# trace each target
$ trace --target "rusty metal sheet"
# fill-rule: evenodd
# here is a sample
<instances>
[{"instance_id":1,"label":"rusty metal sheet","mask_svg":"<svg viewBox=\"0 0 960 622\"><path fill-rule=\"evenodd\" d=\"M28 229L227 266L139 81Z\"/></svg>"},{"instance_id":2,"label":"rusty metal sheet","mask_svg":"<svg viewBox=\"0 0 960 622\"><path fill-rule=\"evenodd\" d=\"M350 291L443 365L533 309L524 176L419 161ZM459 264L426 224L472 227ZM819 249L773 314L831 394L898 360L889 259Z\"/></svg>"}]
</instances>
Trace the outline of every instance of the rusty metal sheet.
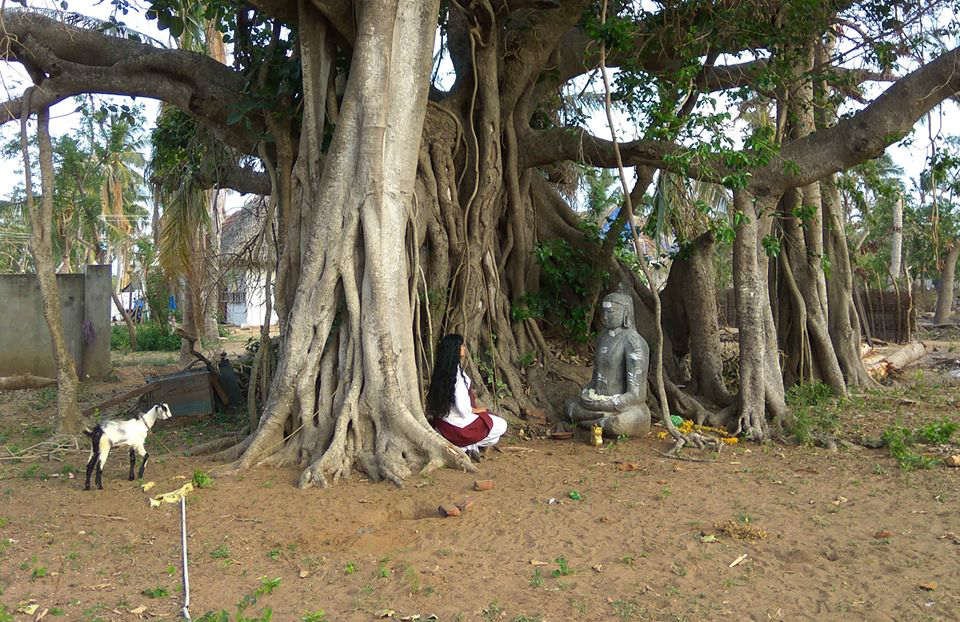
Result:
<instances>
[{"instance_id":1,"label":"rusty metal sheet","mask_svg":"<svg viewBox=\"0 0 960 622\"><path fill-rule=\"evenodd\" d=\"M146 378L152 389L144 398L147 403L157 403L164 402L168 404L174 417L202 415L213 413L213 398L210 379L210 373L206 370L190 370L172 374Z\"/></svg>"}]
</instances>

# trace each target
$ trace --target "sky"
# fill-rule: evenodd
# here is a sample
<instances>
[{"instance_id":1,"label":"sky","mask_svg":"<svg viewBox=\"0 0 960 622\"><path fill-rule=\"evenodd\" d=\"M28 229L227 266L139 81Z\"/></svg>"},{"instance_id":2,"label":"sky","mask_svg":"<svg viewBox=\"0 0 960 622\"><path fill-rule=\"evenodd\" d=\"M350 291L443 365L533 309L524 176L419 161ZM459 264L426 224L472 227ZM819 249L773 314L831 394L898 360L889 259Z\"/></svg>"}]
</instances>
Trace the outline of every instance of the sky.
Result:
<instances>
[{"instance_id":1,"label":"sky","mask_svg":"<svg viewBox=\"0 0 960 622\"><path fill-rule=\"evenodd\" d=\"M945 108L930 115L932 122L929 126L918 124L913 133L907 140L891 147L888 151L896 163L903 168L907 178L917 179L929 151L929 136L939 134L960 134L960 111L955 103L945 104ZM19 65L0 63L0 87L8 99L20 96L30 81ZM51 109L51 132L54 136L70 132L80 121L80 115L75 113L76 103L71 99L57 105ZM16 185L22 185L22 162L16 158L5 162L0 159L0 198L8 198ZM103 19L108 18L113 10L110 0L66 0L68 10ZM131 11L126 15L117 16L130 27L163 42L171 42L168 34L157 29L154 22L144 19L142 11ZM12 122L0 127L0 145L19 136L19 123ZM158 102L140 98L137 103L144 105L149 127L159 108ZM598 136L610 137L605 118L601 112L591 125ZM61 0L25 0L29 6L56 9L60 7ZM242 204L243 198L235 194L228 198L228 211ZM630 129L622 128L618 132L620 139L629 139ZM129 104L129 98L104 98L110 100ZM7 6L12 5L12 0L0 0ZM879 91L887 85L880 84L873 87ZM911 181L905 181L906 187L911 188ZM138 0L129 0L135 6Z\"/></svg>"}]
</instances>

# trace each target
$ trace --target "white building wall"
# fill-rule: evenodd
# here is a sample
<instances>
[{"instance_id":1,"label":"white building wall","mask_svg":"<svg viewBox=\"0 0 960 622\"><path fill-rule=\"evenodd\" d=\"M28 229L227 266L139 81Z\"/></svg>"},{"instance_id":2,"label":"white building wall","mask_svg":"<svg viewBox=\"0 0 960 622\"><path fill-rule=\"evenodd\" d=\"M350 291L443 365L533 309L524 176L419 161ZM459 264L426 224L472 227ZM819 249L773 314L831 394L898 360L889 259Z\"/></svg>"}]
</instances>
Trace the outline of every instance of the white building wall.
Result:
<instances>
[{"instance_id":1,"label":"white building wall","mask_svg":"<svg viewBox=\"0 0 960 622\"><path fill-rule=\"evenodd\" d=\"M245 303L226 303L226 323L242 327L257 327L263 324L266 313L265 292L265 273L261 271L252 271L245 274L241 280L246 284ZM270 323L274 324L278 321L276 313L271 311Z\"/></svg>"},{"instance_id":2,"label":"white building wall","mask_svg":"<svg viewBox=\"0 0 960 622\"><path fill-rule=\"evenodd\" d=\"M226 303L226 323L242 327L246 325L246 304Z\"/></svg>"}]
</instances>

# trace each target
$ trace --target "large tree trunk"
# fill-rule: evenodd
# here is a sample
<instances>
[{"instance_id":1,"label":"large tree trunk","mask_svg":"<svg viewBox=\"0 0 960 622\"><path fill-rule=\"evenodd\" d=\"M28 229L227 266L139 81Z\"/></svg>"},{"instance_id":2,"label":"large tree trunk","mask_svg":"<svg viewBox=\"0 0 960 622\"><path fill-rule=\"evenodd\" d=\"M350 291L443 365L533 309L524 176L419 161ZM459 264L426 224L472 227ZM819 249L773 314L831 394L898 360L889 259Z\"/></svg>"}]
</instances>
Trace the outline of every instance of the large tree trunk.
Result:
<instances>
[{"instance_id":1,"label":"large tree trunk","mask_svg":"<svg viewBox=\"0 0 960 622\"><path fill-rule=\"evenodd\" d=\"M829 333L847 386L870 386L876 384L866 370L861 358L861 325L855 302L853 271L847 244L839 192L832 176L821 181L823 200L823 230L826 252L831 261L831 278L827 279Z\"/></svg>"},{"instance_id":2,"label":"large tree trunk","mask_svg":"<svg viewBox=\"0 0 960 622\"><path fill-rule=\"evenodd\" d=\"M45 107L38 112L37 122L42 197L38 208L33 197L26 126L28 115L25 111L21 120L21 144L24 156L26 200L31 222L31 247L35 262L42 300L43 312L50 333L54 360L57 370L59 431L68 434L79 433L81 426L80 412L77 403L79 381L73 358L68 350L63 331L61 304L56 279L51 233L53 214L54 173L51 139L49 132L49 109ZM25 110L29 110L29 100L33 90L31 86L24 99Z\"/></svg>"},{"instance_id":3,"label":"large tree trunk","mask_svg":"<svg viewBox=\"0 0 960 622\"><path fill-rule=\"evenodd\" d=\"M741 221L736 229L733 252L733 274L739 334L740 362L739 366L740 388L738 397L739 407L736 432L758 441L769 437L769 428L766 416L765 402L766 390L766 326L764 306L769 307L765 284L766 274L761 269L758 248L760 242L759 229L759 216L754 197L745 190L736 190L733 205L735 219Z\"/></svg>"},{"instance_id":4,"label":"large tree trunk","mask_svg":"<svg viewBox=\"0 0 960 622\"><path fill-rule=\"evenodd\" d=\"M706 232L690 243L688 252L674 259L662 296L664 307L664 327L669 330L676 354L680 356L690 355L691 392L703 396L717 406L727 406L734 400L725 386L722 375L723 367L720 345L714 262L715 240L712 232Z\"/></svg>"},{"instance_id":5,"label":"large tree trunk","mask_svg":"<svg viewBox=\"0 0 960 622\"><path fill-rule=\"evenodd\" d=\"M845 382L829 331L828 312L829 304L824 264L832 259L825 255L823 198L819 182L815 181L799 188L787 190L780 202L781 217L779 221L781 248L778 258L779 267L778 318L779 344L787 356L783 366L785 384L820 381L829 385L838 396L846 393ZM813 68L814 46L808 45L785 52L787 59L792 54L792 67L796 80L785 101L781 103L787 119L786 133L793 141L815 133L814 83L808 72Z\"/></svg>"},{"instance_id":6,"label":"large tree trunk","mask_svg":"<svg viewBox=\"0 0 960 622\"><path fill-rule=\"evenodd\" d=\"M947 256L941 273L935 312L933 320L934 324L945 324L949 322L953 306L955 274L957 261L960 256L960 240L954 239L949 244Z\"/></svg>"},{"instance_id":7,"label":"large tree trunk","mask_svg":"<svg viewBox=\"0 0 960 622\"><path fill-rule=\"evenodd\" d=\"M178 288L181 294L180 299L181 322L180 327L185 334L189 336L181 339L180 357L182 362L187 362L195 360L191 353L195 348L196 342L200 339L202 326L198 321L202 312L202 307L194 279L185 276L178 279Z\"/></svg>"},{"instance_id":8,"label":"large tree trunk","mask_svg":"<svg viewBox=\"0 0 960 622\"><path fill-rule=\"evenodd\" d=\"M894 281L900 278L901 268L901 261L903 241L903 197L899 195L893 205L891 245L890 276Z\"/></svg>"},{"instance_id":9,"label":"large tree trunk","mask_svg":"<svg viewBox=\"0 0 960 622\"><path fill-rule=\"evenodd\" d=\"M412 332L411 293L416 291L406 242L414 223L414 188L438 2L409 3L396 0L377 0L365 3L357 16L358 33L344 99L322 177L311 163L318 158L323 129L319 108L325 100L327 81L318 79L326 62L325 25L310 3L300 1L299 18L304 78L305 105L300 158L306 157L308 175L300 178L293 205L302 212L314 214L301 236L307 243L283 341L282 353L264 415L238 466L247 467L264 461L308 464L300 479L301 486L325 485L359 467L373 479L386 478L399 484L414 470L456 464L470 469L468 459L427 425L420 402ZM293 439L284 445L284 430L294 428Z\"/></svg>"}]
</instances>

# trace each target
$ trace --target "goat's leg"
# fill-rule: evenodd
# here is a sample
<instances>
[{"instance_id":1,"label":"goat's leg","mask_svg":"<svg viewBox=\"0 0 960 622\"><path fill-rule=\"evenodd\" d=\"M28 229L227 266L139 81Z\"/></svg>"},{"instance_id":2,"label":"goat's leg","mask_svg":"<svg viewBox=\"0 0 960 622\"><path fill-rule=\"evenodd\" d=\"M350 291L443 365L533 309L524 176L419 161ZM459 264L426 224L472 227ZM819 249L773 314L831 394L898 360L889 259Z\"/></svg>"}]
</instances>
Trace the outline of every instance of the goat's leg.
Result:
<instances>
[{"instance_id":1,"label":"goat's leg","mask_svg":"<svg viewBox=\"0 0 960 622\"><path fill-rule=\"evenodd\" d=\"M102 480L102 474L105 463L109 454L109 447L100 446L99 459L97 462L96 475L96 482L97 488L101 490L103 489Z\"/></svg>"},{"instance_id":2,"label":"goat's leg","mask_svg":"<svg viewBox=\"0 0 960 622\"><path fill-rule=\"evenodd\" d=\"M149 457L149 453L145 449L144 447L140 447L136 450L142 456L142 462L139 469L139 478L143 480L145 467ZM133 449L130 450L133 452Z\"/></svg>"},{"instance_id":3,"label":"goat's leg","mask_svg":"<svg viewBox=\"0 0 960 622\"><path fill-rule=\"evenodd\" d=\"M91 476L95 465L99 460L99 455L92 449L86 467L86 472L85 485L84 490L91 490L90 486Z\"/></svg>"},{"instance_id":4,"label":"goat's leg","mask_svg":"<svg viewBox=\"0 0 960 622\"><path fill-rule=\"evenodd\" d=\"M129 450L129 462L130 462L128 478L129 481L133 481L135 478L134 474L136 462L136 453L132 446ZM141 472L141 478L142 476L142 470Z\"/></svg>"}]
</instances>

